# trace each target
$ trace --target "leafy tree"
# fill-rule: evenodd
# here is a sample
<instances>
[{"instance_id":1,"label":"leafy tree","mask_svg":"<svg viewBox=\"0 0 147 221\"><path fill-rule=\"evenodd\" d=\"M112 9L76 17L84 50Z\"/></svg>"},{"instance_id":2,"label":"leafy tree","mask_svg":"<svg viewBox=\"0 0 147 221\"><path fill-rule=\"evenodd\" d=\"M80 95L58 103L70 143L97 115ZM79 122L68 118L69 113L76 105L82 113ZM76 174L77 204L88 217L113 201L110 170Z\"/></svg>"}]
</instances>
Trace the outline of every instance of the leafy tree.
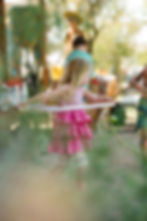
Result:
<instances>
[{"instance_id":1,"label":"leafy tree","mask_svg":"<svg viewBox=\"0 0 147 221\"><path fill-rule=\"evenodd\" d=\"M41 11L39 7L29 6L25 6L27 7L16 7L12 8L10 15L11 16L12 26L12 30L14 41L19 45L23 47L32 48L36 46L38 44L40 44L42 29L42 22L40 18L41 18Z\"/></svg>"},{"instance_id":2,"label":"leafy tree","mask_svg":"<svg viewBox=\"0 0 147 221\"><path fill-rule=\"evenodd\" d=\"M38 66L42 66L43 68L43 75L44 73L44 68L45 70L45 74L47 73L46 66L46 15L44 1L45 0L40 0L38 5L30 5L23 7L14 7L11 11L10 13L12 26L12 32L14 43L18 48L18 52L20 48L32 49L30 50L34 51L34 53Z\"/></svg>"},{"instance_id":3,"label":"leafy tree","mask_svg":"<svg viewBox=\"0 0 147 221\"><path fill-rule=\"evenodd\" d=\"M83 18L83 27L87 33L87 37L89 38L90 48L91 52L92 52L94 44L95 41L103 29L108 26L122 15L122 9L119 5L116 0L107 1L105 0L92 0L88 1L83 4L81 0L79 0L78 3L78 10L81 15Z\"/></svg>"},{"instance_id":4,"label":"leafy tree","mask_svg":"<svg viewBox=\"0 0 147 221\"><path fill-rule=\"evenodd\" d=\"M147 64L147 48L145 48L145 49L138 53L137 52L137 57L139 61L140 64L143 65Z\"/></svg>"},{"instance_id":5,"label":"leafy tree","mask_svg":"<svg viewBox=\"0 0 147 221\"><path fill-rule=\"evenodd\" d=\"M120 74L121 70L120 70L123 59L128 58L132 56L134 56L135 49L133 44L132 43L132 37L137 33L140 28L141 27L137 24L132 23L125 24L120 20L116 20L116 22L114 22L108 27L101 32L95 43L94 48L94 55L95 61L97 65L98 66L102 68L110 70L112 67L115 73L116 74Z\"/></svg>"}]
</instances>

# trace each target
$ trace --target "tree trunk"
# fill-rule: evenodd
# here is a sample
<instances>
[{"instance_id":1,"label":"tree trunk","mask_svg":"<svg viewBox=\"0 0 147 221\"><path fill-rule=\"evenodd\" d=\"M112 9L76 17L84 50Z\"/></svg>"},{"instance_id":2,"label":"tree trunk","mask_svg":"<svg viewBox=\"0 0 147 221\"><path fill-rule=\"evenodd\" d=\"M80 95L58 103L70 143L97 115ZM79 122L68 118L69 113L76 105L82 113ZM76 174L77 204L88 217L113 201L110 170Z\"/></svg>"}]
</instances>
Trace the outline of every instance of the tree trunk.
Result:
<instances>
[{"instance_id":1,"label":"tree trunk","mask_svg":"<svg viewBox=\"0 0 147 221\"><path fill-rule=\"evenodd\" d=\"M45 87L47 87L49 83L49 72L46 59L46 45L47 41L46 36L46 16L45 5L45 1L43 0L39 0L39 2L41 10L41 15L43 27L42 30L41 45L41 63L43 70L43 83Z\"/></svg>"},{"instance_id":2,"label":"tree trunk","mask_svg":"<svg viewBox=\"0 0 147 221\"><path fill-rule=\"evenodd\" d=\"M93 35L89 40L89 51L92 55L93 52L93 49L95 41L98 36L100 32L100 30L96 29L95 28Z\"/></svg>"},{"instance_id":3,"label":"tree trunk","mask_svg":"<svg viewBox=\"0 0 147 221\"><path fill-rule=\"evenodd\" d=\"M89 53L92 54L93 53L93 49L95 38L96 37L92 37L91 39L90 37L89 44Z\"/></svg>"},{"instance_id":4,"label":"tree trunk","mask_svg":"<svg viewBox=\"0 0 147 221\"><path fill-rule=\"evenodd\" d=\"M7 58L6 43L6 34L5 19L4 2L4 0L0 0L0 79L2 80L6 80L8 77L7 64L6 60Z\"/></svg>"}]
</instances>

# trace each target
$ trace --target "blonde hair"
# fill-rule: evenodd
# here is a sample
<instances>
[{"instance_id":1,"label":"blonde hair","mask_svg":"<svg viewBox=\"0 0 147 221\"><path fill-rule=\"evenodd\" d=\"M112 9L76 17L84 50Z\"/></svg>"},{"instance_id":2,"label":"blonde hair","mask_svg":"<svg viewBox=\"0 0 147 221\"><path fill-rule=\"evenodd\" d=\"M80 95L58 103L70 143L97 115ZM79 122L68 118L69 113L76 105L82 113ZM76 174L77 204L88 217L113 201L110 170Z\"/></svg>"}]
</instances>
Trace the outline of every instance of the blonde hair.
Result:
<instances>
[{"instance_id":1,"label":"blonde hair","mask_svg":"<svg viewBox=\"0 0 147 221\"><path fill-rule=\"evenodd\" d=\"M68 84L74 84L74 85L78 84L79 81L82 75L86 73L90 68L88 62L84 61L86 60L80 59L75 59L71 61L66 68L65 71L63 78L63 83Z\"/></svg>"}]
</instances>

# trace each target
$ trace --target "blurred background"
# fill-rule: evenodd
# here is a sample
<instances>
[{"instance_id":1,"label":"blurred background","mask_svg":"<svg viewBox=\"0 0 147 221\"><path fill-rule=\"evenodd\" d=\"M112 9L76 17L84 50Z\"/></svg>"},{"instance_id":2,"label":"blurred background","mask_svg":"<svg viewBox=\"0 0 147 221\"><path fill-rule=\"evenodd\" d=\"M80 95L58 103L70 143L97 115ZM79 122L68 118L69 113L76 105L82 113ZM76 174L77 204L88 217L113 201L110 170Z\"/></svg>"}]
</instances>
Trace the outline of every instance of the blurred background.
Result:
<instances>
[{"instance_id":1,"label":"blurred background","mask_svg":"<svg viewBox=\"0 0 147 221\"><path fill-rule=\"evenodd\" d=\"M90 163L90 167L87 174L87 189L82 196L92 216L89 220L96 221L100 220L107 221L115 220L124 221L147 221L147 187L146 176L147 174L146 161L142 155L139 145L139 135L135 128L138 114L137 107L141 95L130 87L130 80L139 74L147 63L147 0L126 0L122 1L114 0L91 0L87 1L79 0L0 0L0 175L5 184L11 183L14 177L9 175L14 173L21 166L22 170L18 173L24 173L23 165L27 165L30 169L35 167L35 171L46 170L50 171L51 165L50 157L47 151L52 131L52 116L45 113L41 113L32 111L18 111L16 108L19 104L48 87L58 83L62 76L65 59L70 50L72 36L77 32L83 33L88 40L89 44L89 52L93 57L94 61L95 73L91 82L91 86L93 90L97 90L103 80L107 83L106 94L117 100L118 106L108 117L102 116L96 125L95 136L92 149L88 156ZM75 176L73 165L62 173L62 180L69 186L73 185ZM17 188L20 185L20 193L23 187L17 182L13 182L13 187ZM3 196L8 202L11 197L11 194ZM0 186L0 196L3 191L5 185ZM37 173L32 172L28 179L32 182L32 175ZM37 191L42 191L43 185L37 184L41 187ZM9 221L9 219L2 218L1 221ZM73 187L72 191L79 191ZM29 190L25 197L29 197ZM38 220L44 220L41 216ZM6 176L10 177L9 180L5 178ZM24 220L29 220L29 218L24 218ZM8 203L6 203L6 211Z\"/></svg>"}]
</instances>

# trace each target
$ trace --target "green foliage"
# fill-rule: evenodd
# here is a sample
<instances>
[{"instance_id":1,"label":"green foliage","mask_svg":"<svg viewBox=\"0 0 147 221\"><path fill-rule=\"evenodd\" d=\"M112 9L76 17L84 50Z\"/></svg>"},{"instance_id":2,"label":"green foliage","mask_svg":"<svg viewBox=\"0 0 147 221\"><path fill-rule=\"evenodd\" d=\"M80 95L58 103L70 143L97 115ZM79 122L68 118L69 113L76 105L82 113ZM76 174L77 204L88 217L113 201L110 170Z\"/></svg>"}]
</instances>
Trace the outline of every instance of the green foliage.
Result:
<instances>
[{"instance_id":1,"label":"green foliage","mask_svg":"<svg viewBox=\"0 0 147 221\"><path fill-rule=\"evenodd\" d=\"M91 38L93 38L95 34L95 32L99 31L99 27L98 20L99 15L104 7L107 7L108 2L104 0L98 0L92 1L93 0L85 2L85 4L79 3L79 11L80 13L83 17L83 28L84 26L85 30L88 30L88 36Z\"/></svg>"},{"instance_id":2,"label":"green foliage","mask_svg":"<svg viewBox=\"0 0 147 221\"><path fill-rule=\"evenodd\" d=\"M16 161L21 161L22 163L27 160L28 161L32 163L33 163L39 159L36 159L36 154L38 154L41 152L47 151L49 140L50 129L47 128L43 130L40 129L40 125L47 123L45 124L47 124L49 120L48 115L40 113L28 112L30 113L19 113L15 111L14 112L10 112L2 113L0 119L0 128L1 132L0 139L0 150L1 158L7 163L9 162L13 164ZM17 125L18 123L18 128L16 127L13 131L13 126Z\"/></svg>"},{"instance_id":3,"label":"green foliage","mask_svg":"<svg viewBox=\"0 0 147 221\"><path fill-rule=\"evenodd\" d=\"M99 132L96 136L95 141L93 144L93 149L90 153L91 165L91 169L89 172L89 188L88 195L90 207L92 208L93 218L94 221L101 220L110 221L108 220L132 221L130 220L141 221L145 221L147 214L145 206L147 197L147 188L145 167L146 167L146 160L142 167L139 166L142 161L140 154L135 154L135 149L140 147L137 146L136 140L131 139L131 133L128 137L125 135L120 135L119 132L109 128L109 130L100 126ZM131 145L134 145L131 151Z\"/></svg>"},{"instance_id":4,"label":"green foliage","mask_svg":"<svg viewBox=\"0 0 147 221\"><path fill-rule=\"evenodd\" d=\"M147 49L146 49L142 51L137 54L138 59L140 64L144 66L147 62Z\"/></svg>"},{"instance_id":5,"label":"green foliage","mask_svg":"<svg viewBox=\"0 0 147 221\"><path fill-rule=\"evenodd\" d=\"M110 68L116 69L114 70L116 71L114 72L119 73L119 69L122 61L123 61L124 58L130 57L133 53L133 49L130 44L129 40L130 36L126 35L123 34L121 24L116 24L114 23L102 32L101 33L97 39L95 43L93 52L95 60L95 62L98 67L110 70Z\"/></svg>"},{"instance_id":6,"label":"green foliage","mask_svg":"<svg viewBox=\"0 0 147 221\"><path fill-rule=\"evenodd\" d=\"M40 7L34 6L28 6L24 7L16 7L12 9L10 13L12 25L12 30L14 41L19 45L25 47L32 48L40 43L42 36L43 29L44 27L42 17L42 11Z\"/></svg>"},{"instance_id":7,"label":"green foliage","mask_svg":"<svg viewBox=\"0 0 147 221\"><path fill-rule=\"evenodd\" d=\"M110 119L110 123L113 123L111 124L118 126L116 125L120 126L125 124L125 119L126 119L124 107L120 105L118 105L111 110Z\"/></svg>"},{"instance_id":8,"label":"green foliage","mask_svg":"<svg viewBox=\"0 0 147 221\"><path fill-rule=\"evenodd\" d=\"M108 28L110 24L114 22L122 16L123 12L123 11L118 1L114 0L109 1L103 0L96 0L92 1L88 1L83 5L81 1L79 1L78 10L82 17L83 15L83 25L82 25L88 38L89 38L90 43L91 51L93 50L93 44L94 44L96 39L104 28Z\"/></svg>"}]
</instances>

